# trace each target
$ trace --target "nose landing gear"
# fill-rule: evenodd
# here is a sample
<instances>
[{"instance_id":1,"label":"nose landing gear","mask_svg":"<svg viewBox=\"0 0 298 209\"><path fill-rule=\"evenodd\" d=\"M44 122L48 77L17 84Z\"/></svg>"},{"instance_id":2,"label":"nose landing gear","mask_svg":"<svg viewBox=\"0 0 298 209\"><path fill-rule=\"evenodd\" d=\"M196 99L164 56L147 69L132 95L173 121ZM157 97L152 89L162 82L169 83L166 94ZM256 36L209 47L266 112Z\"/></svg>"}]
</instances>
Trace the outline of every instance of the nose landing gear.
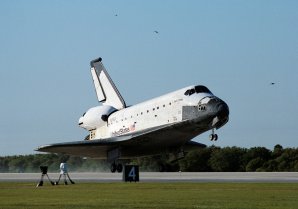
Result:
<instances>
[{"instance_id":1,"label":"nose landing gear","mask_svg":"<svg viewBox=\"0 0 298 209\"><path fill-rule=\"evenodd\" d=\"M212 132L209 136L210 141L217 141L218 139L218 135L214 133L214 129L212 129Z\"/></svg>"}]
</instances>

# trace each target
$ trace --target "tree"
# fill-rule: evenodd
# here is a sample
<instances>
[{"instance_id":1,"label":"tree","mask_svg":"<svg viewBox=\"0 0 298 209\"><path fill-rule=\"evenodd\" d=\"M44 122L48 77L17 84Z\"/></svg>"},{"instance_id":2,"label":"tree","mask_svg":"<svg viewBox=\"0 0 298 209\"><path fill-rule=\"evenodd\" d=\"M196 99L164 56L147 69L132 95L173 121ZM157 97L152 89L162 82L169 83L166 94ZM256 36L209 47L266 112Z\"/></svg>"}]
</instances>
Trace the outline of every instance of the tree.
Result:
<instances>
[{"instance_id":1,"label":"tree","mask_svg":"<svg viewBox=\"0 0 298 209\"><path fill-rule=\"evenodd\" d=\"M251 172L253 172L260 168L262 168L263 165L265 161L262 158L258 157L254 159L253 159L248 163L246 167L246 171Z\"/></svg>"},{"instance_id":2,"label":"tree","mask_svg":"<svg viewBox=\"0 0 298 209\"><path fill-rule=\"evenodd\" d=\"M274 146L274 149L272 153L273 158L276 158L282 155L283 151L283 147L280 145L278 144Z\"/></svg>"},{"instance_id":3,"label":"tree","mask_svg":"<svg viewBox=\"0 0 298 209\"><path fill-rule=\"evenodd\" d=\"M282 154L278 157L277 156L276 160L278 163L278 171L295 171L296 162L298 161L298 151L297 149L287 148L288 149L284 149Z\"/></svg>"},{"instance_id":4,"label":"tree","mask_svg":"<svg viewBox=\"0 0 298 209\"><path fill-rule=\"evenodd\" d=\"M208 163L209 159L211 155L212 149L208 148L204 148L206 149L201 149L193 151L188 153L185 158L179 161L179 166L181 171L198 172L202 172L211 171L211 168Z\"/></svg>"},{"instance_id":5,"label":"tree","mask_svg":"<svg viewBox=\"0 0 298 209\"><path fill-rule=\"evenodd\" d=\"M246 152L246 150L242 148L234 147L227 147L220 149L216 149L213 151L209 160L209 164L211 167L213 171L224 172L228 172L228 171L232 172L237 171L244 171L243 158L243 156Z\"/></svg>"},{"instance_id":6,"label":"tree","mask_svg":"<svg viewBox=\"0 0 298 209\"><path fill-rule=\"evenodd\" d=\"M9 172L15 172L19 173L20 172L24 172L26 166L25 165L25 159L21 157L17 156L15 157L11 160L10 161L8 164L9 168Z\"/></svg>"},{"instance_id":7,"label":"tree","mask_svg":"<svg viewBox=\"0 0 298 209\"><path fill-rule=\"evenodd\" d=\"M278 162L274 159L270 160L269 161L264 163L263 168L264 166L265 171L270 172L277 172L278 170Z\"/></svg>"},{"instance_id":8,"label":"tree","mask_svg":"<svg viewBox=\"0 0 298 209\"><path fill-rule=\"evenodd\" d=\"M8 159L4 157L0 157L0 172L8 172L9 169L9 165L7 164L9 164L9 160Z\"/></svg>"}]
</instances>

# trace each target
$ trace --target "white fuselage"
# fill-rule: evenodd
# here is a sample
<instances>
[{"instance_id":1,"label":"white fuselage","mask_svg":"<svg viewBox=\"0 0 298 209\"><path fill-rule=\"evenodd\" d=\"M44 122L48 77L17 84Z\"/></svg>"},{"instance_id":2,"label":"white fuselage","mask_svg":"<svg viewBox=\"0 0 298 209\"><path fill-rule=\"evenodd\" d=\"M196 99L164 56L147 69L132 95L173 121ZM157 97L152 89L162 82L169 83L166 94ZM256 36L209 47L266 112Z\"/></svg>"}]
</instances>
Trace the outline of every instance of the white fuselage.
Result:
<instances>
[{"instance_id":1,"label":"white fuselage","mask_svg":"<svg viewBox=\"0 0 298 209\"><path fill-rule=\"evenodd\" d=\"M164 125L174 123L180 122L183 120L182 113L182 106L197 106L206 100L205 103L207 103L209 99L208 98L214 97L212 93L195 93L191 95L185 95L185 92L189 89L195 88L194 86L190 86L162 96L125 108L110 114L107 121L99 123L91 128L88 125L85 121L86 121L91 119L87 117L100 117L100 111L97 115L93 108L91 108L86 115L80 118L80 126L90 131L90 140L97 139L103 139L130 133ZM91 109L93 111L92 115L88 113Z\"/></svg>"}]
</instances>

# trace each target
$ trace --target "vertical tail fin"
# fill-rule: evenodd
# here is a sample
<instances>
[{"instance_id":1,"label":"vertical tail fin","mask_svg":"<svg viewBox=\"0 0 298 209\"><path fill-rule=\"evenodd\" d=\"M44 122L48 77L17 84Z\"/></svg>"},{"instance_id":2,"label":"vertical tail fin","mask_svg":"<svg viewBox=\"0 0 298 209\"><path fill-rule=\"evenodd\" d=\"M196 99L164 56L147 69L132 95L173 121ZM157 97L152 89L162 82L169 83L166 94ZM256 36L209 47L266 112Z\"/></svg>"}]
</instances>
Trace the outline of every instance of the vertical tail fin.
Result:
<instances>
[{"instance_id":1,"label":"vertical tail fin","mask_svg":"<svg viewBox=\"0 0 298 209\"><path fill-rule=\"evenodd\" d=\"M99 102L101 102L105 105L109 105L112 106L117 109L122 109L126 107L126 106L125 102L120 93L115 85L101 62L103 60L100 58L93 60L90 62L91 68L91 72L96 92L97 96Z\"/></svg>"}]
</instances>

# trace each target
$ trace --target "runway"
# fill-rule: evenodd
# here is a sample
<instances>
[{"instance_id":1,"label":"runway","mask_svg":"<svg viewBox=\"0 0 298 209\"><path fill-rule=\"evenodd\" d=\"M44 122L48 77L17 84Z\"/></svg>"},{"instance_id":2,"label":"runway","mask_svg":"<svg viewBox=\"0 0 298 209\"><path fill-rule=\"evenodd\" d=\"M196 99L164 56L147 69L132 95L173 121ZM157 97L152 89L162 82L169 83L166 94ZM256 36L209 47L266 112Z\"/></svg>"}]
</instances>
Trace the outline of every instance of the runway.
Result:
<instances>
[{"instance_id":1,"label":"runway","mask_svg":"<svg viewBox=\"0 0 298 209\"><path fill-rule=\"evenodd\" d=\"M255 182L292 183L298 183L298 172L169 172L165 173L153 172L140 172L140 181L143 182L244 182ZM85 173L69 173L70 177L77 183L82 182L122 182L122 173ZM26 181L31 182L36 182L40 180L41 174L39 173L0 173L0 182L22 182ZM59 173L48 173L49 177L54 181L59 177Z\"/></svg>"}]
</instances>

